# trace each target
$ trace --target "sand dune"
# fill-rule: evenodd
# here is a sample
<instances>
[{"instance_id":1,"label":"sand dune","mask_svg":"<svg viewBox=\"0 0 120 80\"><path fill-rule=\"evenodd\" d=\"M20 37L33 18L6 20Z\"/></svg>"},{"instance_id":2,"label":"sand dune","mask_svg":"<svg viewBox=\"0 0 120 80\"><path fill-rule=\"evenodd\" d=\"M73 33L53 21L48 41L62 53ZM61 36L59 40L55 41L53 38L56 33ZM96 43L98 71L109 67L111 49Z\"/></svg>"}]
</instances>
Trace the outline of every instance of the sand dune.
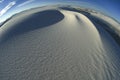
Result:
<instances>
[{"instance_id":1,"label":"sand dune","mask_svg":"<svg viewBox=\"0 0 120 80\"><path fill-rule=\"evenodd\" d=\"M93 13L89 11L79 9L64 7L53 7L49 6L47 7L37 8L28 10L15 15L12 17L7 21L0 27L0 80L119 80L120 78L120 43L119 44L120 39L119 35L120 33L119 28L120 24L111 18L107 16L106 15L104 20L104 15L99 13L100 12Z\"/></svg>"}]
</instances>

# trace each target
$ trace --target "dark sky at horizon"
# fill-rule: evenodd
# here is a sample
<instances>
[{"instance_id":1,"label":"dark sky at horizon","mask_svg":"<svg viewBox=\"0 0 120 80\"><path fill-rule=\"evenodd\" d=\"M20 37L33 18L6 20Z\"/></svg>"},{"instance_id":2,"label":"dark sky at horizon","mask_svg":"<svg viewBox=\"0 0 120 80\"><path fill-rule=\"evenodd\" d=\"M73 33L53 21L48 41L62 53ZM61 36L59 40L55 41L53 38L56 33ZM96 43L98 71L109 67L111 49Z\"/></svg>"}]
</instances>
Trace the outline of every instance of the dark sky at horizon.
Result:
<instances>
[{"instance_id":1,"label":"dark sky at horizon","mask_svg":"<svg viewBox=\"0 0 120 80\"><path fill-rule=\"evenodd\" d=\"M98 9L105 13L106 13L111 16L113 17L120 22L120 9L119 11L120 7L120 0L0 0L0 21L1 21L5 18L6 18L15 13L15 12L23 9L24 11L25 7L27 9L28 7L32 7L38 5L42 6L43 4L46 5L50 3L60 3L58 2L63 3L73 4L80 5L84 6L84 5L89 8L89 7L92 8Z\"/></svg>"}]
</instances>

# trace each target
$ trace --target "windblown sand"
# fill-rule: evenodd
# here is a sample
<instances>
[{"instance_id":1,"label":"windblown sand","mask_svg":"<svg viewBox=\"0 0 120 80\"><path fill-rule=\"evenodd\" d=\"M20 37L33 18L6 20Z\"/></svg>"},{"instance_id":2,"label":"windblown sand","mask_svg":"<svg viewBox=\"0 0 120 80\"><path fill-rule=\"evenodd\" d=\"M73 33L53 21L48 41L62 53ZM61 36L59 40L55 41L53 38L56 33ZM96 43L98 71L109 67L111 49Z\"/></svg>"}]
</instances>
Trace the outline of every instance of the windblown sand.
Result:
<instances>
[{"instance_id":1,"label":"windblown sand","mask_svg":"<svg viewBox=\"0 0 120 80\"><path fill-rule=\"evenodd\" d=\"M94 13L89 11L87 12L83 9L82 11L64 8L58 7L53 7L49 6L51 7L46 7L31 9L20 13L13 16L0 27L0 80L119 80L120 78L120 45L119 43L120 39L119 34L120 36L120 24L111 18L100 13Z\"/></svg>"}]
</instances>

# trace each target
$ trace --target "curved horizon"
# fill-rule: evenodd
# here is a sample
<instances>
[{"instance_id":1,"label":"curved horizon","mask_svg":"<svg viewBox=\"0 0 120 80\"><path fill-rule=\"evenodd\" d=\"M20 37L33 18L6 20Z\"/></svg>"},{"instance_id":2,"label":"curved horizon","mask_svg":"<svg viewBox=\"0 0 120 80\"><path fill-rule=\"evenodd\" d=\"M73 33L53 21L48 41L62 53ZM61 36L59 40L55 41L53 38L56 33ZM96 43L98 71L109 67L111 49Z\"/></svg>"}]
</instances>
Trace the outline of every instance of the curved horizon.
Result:
<instances>
[{"instance_id":1,"label":"curved horizon","mask_svg":"<svg viewBox=\"0 0 120 80\"><path fill-rule=\"evenodd\" d=\"M3 9L11 3L15 2L16 3L12 6L11 7L8 11L7 9L7 12L3 14L4 15L0 17L0 19L1 17L0 22L6 21L5 20L14 14L25 10L30 8L42 6L51 4L55 4L59 3L64 4L68 4L78 6L80 6L93 9L98 10L101 12L103 12L103 13L108 15L109 16L113 17L115 19L119 22L120 22L119 11L119 5L118 7L119 0L118 2L114 1L116 2L111 1L107 2L107 1L102 2L104 1L95 0L97 1L91 0L93 1L85 0L84 1L82 0L81 1L77 0L73 1L69 0L70 1L57 0L53 1L53 0L44 1L34 0L21 1L17 0L13 1L14 0L8 1L4 0L4 2L3 0L1 4L0 2L0 11L2 11L2 9Z\"/></svg>"},{"instance_id":2,"label":"curved horizon","mask_svg":"<svg viewBox=\"0 0 120 80\"><path fill-rule=\"evenodd\" d=\"M30 9L28 10L15 15L12 17L7 21L0 28L0 63L1 61L0 68L1 72L0 73L0 79L3 80L9 79L10 80L19 80L23 79L26 80L40 80L38 79L47 80L86 80L90 79L91 80L116 80L120 79L120 43L120 28L120 24L113 19L105 15L95 11L84 8L69 6L43 6L45 7Z\"/></svg>"}]
</instances>

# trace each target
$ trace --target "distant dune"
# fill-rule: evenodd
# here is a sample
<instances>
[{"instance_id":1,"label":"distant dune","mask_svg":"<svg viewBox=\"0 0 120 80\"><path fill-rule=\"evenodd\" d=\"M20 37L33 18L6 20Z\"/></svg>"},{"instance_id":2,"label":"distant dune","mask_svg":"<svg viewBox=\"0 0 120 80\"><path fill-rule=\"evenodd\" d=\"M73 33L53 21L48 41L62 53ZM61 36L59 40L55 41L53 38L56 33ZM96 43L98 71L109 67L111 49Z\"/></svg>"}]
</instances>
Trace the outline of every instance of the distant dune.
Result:
<instances>
[{"instance_id":1,"label":"distant dune","mask_svg":"<svg viewBox=\"0 0 120 80\"><path fill-rule=\"evenodd\" d=\"M64 6L45 6L47 7L36 8L32 9L19 13L15 15L10 18L5 22L4 22L0 28L0 80L119 80L120 78L120 24L115 20L99 12L89 9L75 7L69 6L70 7Z\"/></svg>"}]
</instances>

